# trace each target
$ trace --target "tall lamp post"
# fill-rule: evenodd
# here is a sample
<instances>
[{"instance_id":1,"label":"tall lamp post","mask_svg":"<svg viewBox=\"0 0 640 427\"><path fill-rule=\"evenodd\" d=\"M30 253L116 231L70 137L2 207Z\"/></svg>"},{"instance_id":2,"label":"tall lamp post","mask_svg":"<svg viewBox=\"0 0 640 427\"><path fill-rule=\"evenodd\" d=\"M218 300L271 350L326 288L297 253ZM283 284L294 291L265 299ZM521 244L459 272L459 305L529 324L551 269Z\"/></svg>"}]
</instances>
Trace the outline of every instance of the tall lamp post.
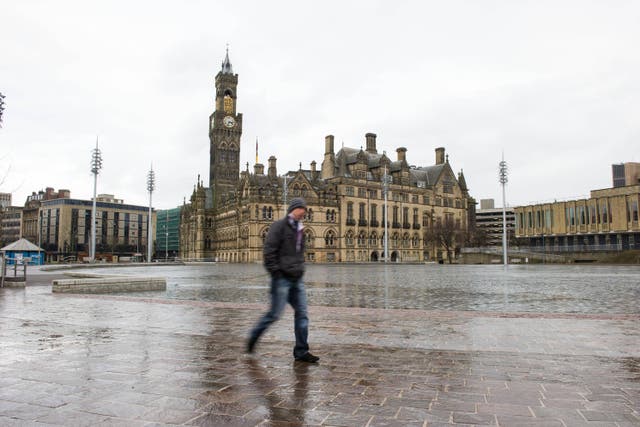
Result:
<instances>
[{"instance_id":1,"label":"tall lamp post","mask_svg":"<svg viewBox=\"0 0 640 427\"><path fill-rule=\"evenodd\" d=\"M505 266L508 264L507 245L506 213L506 196L505 187L508 180L507 162L504 159L504 154L502 154L502 159L499 165L499 181L502 186L503 217L503 234L502 238L503 254L503 263Z\"/></svg>"},{"instance_id":2,"label":"tall lamp post","mask_svg":"<svg viewBox=\"0 0 640 427\"><path fill-rule=\"evenodd\" d=\"M90 250L90 262L95 262L96 250L96 215L97 181L97 177L102 166L102 158L100 149L98 147L98 138L96 138L96 147L92 150L91 171L94 176L94 185L92 209L91 239Z\"/></svg>"},{"instance_id":3,"label":"tall lamp post","mask_svg":"<svg viewBox=\"0 0 640 427\"><path fill-rule=\"evenodd\" d=\"M149 193L149 202L148 225L147 252L147 261L149 264L152 260L152 250L153 242L152 235L153 237L152 222L152 194L155 188L155 175L151 165L151 168L147 176L147 189Z\"/></svg>"},{"instance_id":4,"label":"tall lamp post","mask_svg":"<svg viewBox=\"0 0 640 427\"><path fill-rule=\"evenodd\" d=\"M388 252L388 203L387 205L388 197L388 187L392 177L387 175L387 169L386 164L384 168L383 182L384 204L384 215L383 219L384 223L384 262L387 263L389 259Z\"/></svg>"}]
</instances>

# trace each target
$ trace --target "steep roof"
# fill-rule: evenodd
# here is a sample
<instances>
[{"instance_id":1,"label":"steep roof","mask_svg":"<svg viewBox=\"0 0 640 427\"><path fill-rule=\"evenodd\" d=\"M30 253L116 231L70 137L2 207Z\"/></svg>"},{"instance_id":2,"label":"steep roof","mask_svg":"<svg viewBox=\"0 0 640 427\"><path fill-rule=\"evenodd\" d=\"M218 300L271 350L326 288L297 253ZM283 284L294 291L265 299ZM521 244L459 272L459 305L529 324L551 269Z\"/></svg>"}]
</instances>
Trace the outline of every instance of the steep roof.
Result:
<instances>
[{"instance_id":1,"label":"steep roof","mask_svg":"<svg viewBox=\"0 0 640 427\"><path fill-rule=\"evenodd\" d=\"M38 251L45 251L36 245L24 238L22 238L17 241L10 244L0 249L2 251L17 251L15 252L23 251L27 251L31 252Z\"/></svg>"},{"instance_id":2,"label":"steep roof","mask_svg":"<svg viewBox=\"0 0 640 427\"><path fill-rule=\"evenodd\" d=\"M419 181L425 182L426 186L433 186L437 181L437 180L442 173L445 166L445 164L439 164L430 166L413 168L410 170L411 180L412 184L417 184L418 180Z\"/></svg>"}]
</instances>

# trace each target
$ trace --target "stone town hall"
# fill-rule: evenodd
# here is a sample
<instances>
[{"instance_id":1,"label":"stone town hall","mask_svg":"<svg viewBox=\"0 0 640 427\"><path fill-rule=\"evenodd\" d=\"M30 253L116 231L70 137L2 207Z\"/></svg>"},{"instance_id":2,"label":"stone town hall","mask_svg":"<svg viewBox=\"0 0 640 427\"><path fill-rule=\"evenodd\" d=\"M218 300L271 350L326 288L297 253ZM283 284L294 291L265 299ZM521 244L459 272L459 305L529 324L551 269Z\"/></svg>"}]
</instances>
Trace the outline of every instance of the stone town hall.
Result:
<instances>
[{"instance_id":1,"label":"stone town hall","mask_svg":"<svg viewBox=\"0 0 640 427\"><path fill-rule=\"evenodd\" d=\"M237 110L238 92L238 74L233 74L228 52L215 79L215 109L209 118L210 162L209 182L207 187L199 178L190 199L181 209L180 256L186 260L215 260L244 263L262 261L263 242L273 221L285 215L288 198L303 196L309 207L304 221L307 262L357 262L380 261L384 259L385 177L387 182L387 223L389 260L397 262L418 262L446 258L446 253L438 243L429 238L429 228L446 220L464 232L475 208L475 201L470 197L462 171L456 178L443 148L435 148L435 165L415 167L409 164L406 157L407 149L403 147L396 148L396 159L379 152L375 133L365 134L365 149L342 147L336 154L333 135L326 136L324 143L324 157L319 170L315 161L310 162L310 168L278 174L275 156L269 158L266 173L264 164L256 163L251 173L248 163L245 171L240 171L240 153L243 117Z\"/></svg>"}]
</instances>

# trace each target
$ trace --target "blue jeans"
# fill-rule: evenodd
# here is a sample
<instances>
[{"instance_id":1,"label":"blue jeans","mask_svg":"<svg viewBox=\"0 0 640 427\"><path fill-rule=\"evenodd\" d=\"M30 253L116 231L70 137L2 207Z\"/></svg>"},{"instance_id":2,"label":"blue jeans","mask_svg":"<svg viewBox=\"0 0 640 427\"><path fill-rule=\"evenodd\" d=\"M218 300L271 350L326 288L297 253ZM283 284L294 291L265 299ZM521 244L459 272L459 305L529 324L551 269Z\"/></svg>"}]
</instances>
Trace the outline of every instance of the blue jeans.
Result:
<instances>
[{"instance_id":1,"label":"blue jeans","mask_svg":"<svg viewBox=\"0 0 640 427\"><path fill-rule=\"evenodd\" d=\"M306 291L302 279L295 280L283 277L275 279L271 278L271 306L269 311L265 313L252 330L250 334L250 340L257 341L262 334L270 325L281 317L287 302L291 305L294 311L294 328L296 341L293 352L294 357L298 358L304 355L309 351L308 340L308 321Z\"/></svg>"}]
</instances>

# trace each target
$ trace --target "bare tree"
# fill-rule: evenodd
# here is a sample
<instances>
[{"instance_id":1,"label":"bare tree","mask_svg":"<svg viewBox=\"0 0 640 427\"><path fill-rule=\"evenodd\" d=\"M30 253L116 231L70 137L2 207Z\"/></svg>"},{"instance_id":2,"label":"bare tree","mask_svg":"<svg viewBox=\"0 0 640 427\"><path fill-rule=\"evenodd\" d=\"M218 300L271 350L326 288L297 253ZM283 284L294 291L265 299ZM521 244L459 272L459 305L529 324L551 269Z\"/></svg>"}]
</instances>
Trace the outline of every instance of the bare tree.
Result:
<instances>
[{"instance_id":1,"label":"bare tree","mask_svg":"<svg viewBox=\"0 0 640 427\"><path fill-rule=\"evenodd\" d=\"M448 215L443 218L437 218L425 232L425 240L434 242L445 250L449 263L452 263L455 253L464 239L464 232L459 225L457 225L452 216Z\"/></svg>"}]
</instances>

